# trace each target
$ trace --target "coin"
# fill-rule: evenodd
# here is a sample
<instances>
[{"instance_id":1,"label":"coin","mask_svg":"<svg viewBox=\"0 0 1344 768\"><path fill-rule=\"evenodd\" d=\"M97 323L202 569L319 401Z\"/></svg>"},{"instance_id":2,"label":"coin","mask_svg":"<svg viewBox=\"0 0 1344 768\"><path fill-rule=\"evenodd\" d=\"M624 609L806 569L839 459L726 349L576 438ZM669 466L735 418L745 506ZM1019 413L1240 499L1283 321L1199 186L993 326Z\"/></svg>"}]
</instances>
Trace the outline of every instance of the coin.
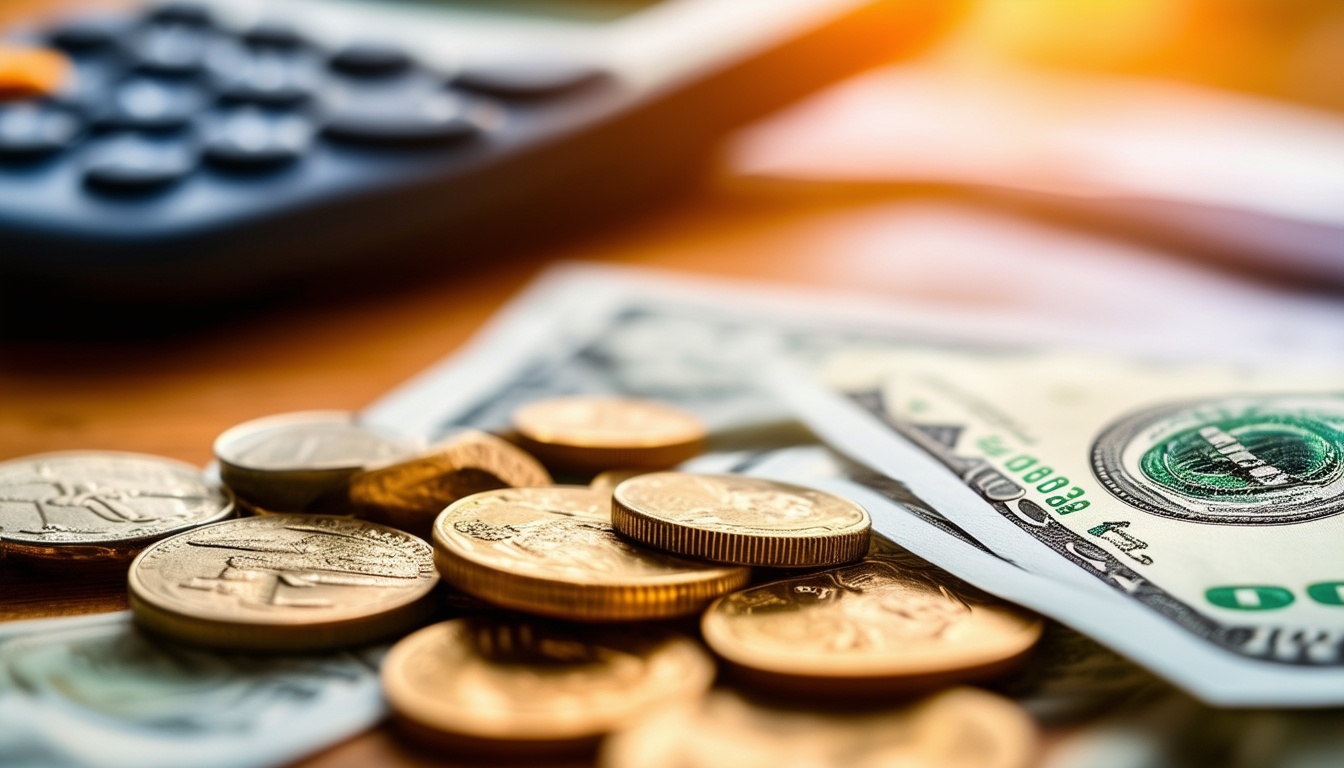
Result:
<instances>
[{"instance_id":1,"label":"coin","mask_svg":"<svg viewBox=\"0 0 1344 768\"><path fill-rule=\"evenodd\" d=\"M845 768L887 768L891 766L938 766L944 768L1024 768L1033 761L1038 739L1034 723L1020 707L1004 698L975 688L953 688L900 708L874 712L825 713L803 709L789 709L752 701L728 691L716 691L701 700L666 708L613 735L603 745L599 763L604 768L742 768L746 766L807 766Z\"/></svg>"},{"instance_id":2,"label":"coin","mask_svg":"<svg viewBox=\"0 0 1344 768\"><path fill-rule=\"evenodd\" d=\"M432 608L431 591L438 580L427 543L398 530L358 520L330 516L279 514L221 522L174 536L148 547L131 563L128 581L129 598L137 623L149 631L191 644L221 649L259 651L302 651L356 646L404 633L425 619Z\"/></svg>"},{"instance_id":3,"label":"coin","mask_svg":"<svg viewBox=\"0 0 1344 768\"><path fill-rule=\"evenodd\" d=\"M242 500L253 506L277 512L299 512L337 496L343 501L346 484L351 476L371 464L401 458L415 450L407 439L359 423L353 414L341 411L314 411L285 414L252 420L226 430L215 440L214 453L219 462L222 481Z\"/></svg>"},{"instance_id":4,"label":"coin","mask_svg":"<svg viewBox=\"0 0 1344 768\"><path fill-rule=\"evenodd\" d=\"M646 469L615 469L601 472L590 481L589 487L602 493L611 494L617 485L629 478L650 472Z\"/></svg>"},{"instance_id":5,"label":"coin","mask_svg":"<svg viewBox=\"0 0 1344 768\"><path fill-rule=\"evenodd\" d=\"M474 493L508 487L540 487L552 485L551 477L542 465L525 452L497 437L479 431L467 431L413 458L362 472L350 478L349 497L359 515L428 537L434 520L449 504Z\"/></svg>"},{"instance_id":6,"label":"coin","mask_svg":"<svg viewBox=\"0 0 1344 768\"><path fill-rule=\"evenodd\" d=\"M433 534L435 560L443 577L461 590L502 606L541 615L581 621L637 620L687 615L701 610L716 597L746 585L750 575L747 568L713 566L635 547L617 536L610 525L609 496L585 487L560 486L548 488L504 489L477 494L454 503L436 520Z\"/></svg>"},{"instance_id":7,"label":"coin","mask_svg":"<svg viewBox=\"0 0 1344 768\"><path fill-rule=\"evenodd\" d=\"M701 624L706 643L748 681L787 691L835 693L848 696L906 691L999 675L1021 662L1042 634L1043 620L983 592L895 545L885 542L859 563L755 586L720 598L706 611Z\"/></svg>"},{"instance_id":8,"label":"coin","mask_svg":"<svg viewBox=\"0 0 1344 768\"><path fill-rule=\"evenodd\" d=\"M94 451L81 451L34 455L0 463L0 554L40 560L103 562L126 562L151 542L194 527L228 518L235 511L229 494L206 483L197 467L165 458L129 453Z\"/></svg>"},{"instance_id":9,"label":"coin","mask_svg":"<svg viewBox=\"0 0 1344 768\"><path fill-rule=\"evenodd\" d=\"M742 476L661 472L634 477L619 484L612 496L612 523L618 532L640 543L674 553L726 563L779 567L829 566L850 562L863 557L869 546L871 519L865 508L845 498L799 486Z\"/></svg>"},{"instance_id":10,"label":"coin","mask_svg":"<svg viewBox=\"0 0 1344 768\"><path fill-rule=\"evenodd\" d=\"M384 693L401 729L422 740L450 748L492 749L550 755L565 748L592 748L597 738L662 703L696 697L708 689L714 675L714 663L695 641L669 631L638 627L602 629L549 623L535 620L476 617L443 622L423 629L395 644L382 665Z\"/></svg>"},{"instance_id":11,"label":"coin","mask_svg":"<svg viewBox=\"0 0 1344 768\"><path fill-rule=\"evenodd\" d=\"M598 471L614 467L661 469L673 466L703 452L705 428L696 416L656 402L608 397L563 397L534 402L521 407L512 416L521 444L549 466L570 471Z\"/></svg>"}]
</instances>

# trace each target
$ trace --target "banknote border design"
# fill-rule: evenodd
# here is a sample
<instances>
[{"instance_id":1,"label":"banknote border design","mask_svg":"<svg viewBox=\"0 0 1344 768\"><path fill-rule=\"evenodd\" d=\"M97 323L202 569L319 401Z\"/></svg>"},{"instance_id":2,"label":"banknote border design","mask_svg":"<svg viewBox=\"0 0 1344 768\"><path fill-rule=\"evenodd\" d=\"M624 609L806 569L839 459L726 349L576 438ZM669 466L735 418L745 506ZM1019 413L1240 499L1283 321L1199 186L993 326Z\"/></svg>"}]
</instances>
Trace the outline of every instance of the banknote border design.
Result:
<instances>
[{"instance_id":1,"label":"banknote border design","mask_svg":"<svg viewBox=\"0 0 1344 768\"><path fill-rule=\"evenodd\" d=\"M1303 649L1287 658L1286 649L1292 649L1311 629L1280 626L1259 627L1226 625L1203 614L1123 564L1119 559L1053 520L1047 511L1028 500L1022 498L1016 509L1005 501L995 500L985 489L989 480L1012 483L982 460L957 457L949 446L938 442L908 424L895 419L887 413L882 393L876 389L845 393L845 398L930 455L954 473L1001 516L1075 565L1111 588L1118 589L1194 634L1232 653L1252 659L1295 667L1329 668L1344 667L1344 642L1334 643L1333 659L1317 662Z\"/></svg>"}]
</instances>

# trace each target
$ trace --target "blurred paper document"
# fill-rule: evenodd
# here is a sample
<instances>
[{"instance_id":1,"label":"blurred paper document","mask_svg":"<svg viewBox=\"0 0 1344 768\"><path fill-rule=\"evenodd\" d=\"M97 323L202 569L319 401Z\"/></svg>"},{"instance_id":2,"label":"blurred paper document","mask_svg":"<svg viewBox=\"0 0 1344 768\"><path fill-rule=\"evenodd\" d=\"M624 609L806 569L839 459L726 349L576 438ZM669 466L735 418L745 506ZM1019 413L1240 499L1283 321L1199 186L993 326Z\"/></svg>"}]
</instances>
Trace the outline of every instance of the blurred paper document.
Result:
<instances>
[{"instance_id":1,"label":"blurred paper document","mask_svg":"<svg viewBox=\"0 0 1344 768\"><path fill-rule=\"evenodd\" d=\"M731 152L734 171L745 177L832 183L952 185L1163 238L1227 259L1344 282L1344 117L1280 102L1157 80L1018 71L967 70L924 65L886 69L851 81L741 135Z\"/></svg>"}]
</instances>

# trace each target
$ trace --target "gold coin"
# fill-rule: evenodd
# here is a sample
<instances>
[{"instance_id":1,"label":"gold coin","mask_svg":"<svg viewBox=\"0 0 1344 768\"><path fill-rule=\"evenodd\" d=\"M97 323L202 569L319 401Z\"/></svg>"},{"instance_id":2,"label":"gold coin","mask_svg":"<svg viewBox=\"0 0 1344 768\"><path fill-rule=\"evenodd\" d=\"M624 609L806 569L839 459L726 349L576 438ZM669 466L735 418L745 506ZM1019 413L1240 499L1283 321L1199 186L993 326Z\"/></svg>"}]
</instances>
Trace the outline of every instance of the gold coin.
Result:
<instances>
[{"instance_id":1,"label":"gold coin","mask_svg":"<svg viewBox=\"0 0 1344 768\"><path fill-rule=\"evenodd\" d=\"M502 489L477 494L452 504L435 522L433 537L436 562L443 577L463 591L502 606L531 613L579 621L639 620L686 615L702 610L714 598L745 585L751 576L747 568L711 566L635 547L615 535L610 523L608 496L584 487Z\"/></svg>"},{"instance_id":2,"label":"gold coin","mask_svg":"<svg viewBox=\"0 0 1344 768\"><path fill-rule=\"evenodd\" d=\"M617 469L603 471L595 476L588 485L592 489L610 495L620 483L632 477L649 473L648 469Z\"/></svg>"},{"instance_id":3,"label":"gold coin","mask_svg":"<svg viewBox=\"0 0 1344 768\"><path fill-rule=\"evenodd\" d=\"M886 543L859 563L755 586L718 599L703 616L702 629L706 643L748 681L787 691L835 693L848 696L927 688L1002 674L1021 662L1042 634L1043 620L983 592L902 549Z\"/></svg>"},{"instance_id":4,"label":"gold coin","mask_svg":"<svg viewBox=\"0 0 1344 768\"><path fill-rule=\"evenodd\" d=\"M359 473L349 480L349 497L359 515L428 537L434 520L449 504L475 493L509 487L544 487L552 484L552 479L543 466L527 453L497 437L479 431L470 431L458 435L414 458Z\"/></svg>"},{"instance_id":5,"label":"gold coin","mask_svg":"<svg viewBox=\"0 0 1344 768\"><path fill-rule=\"evenodd\" d=\"M704 425L694 415L656 402L608 397L562 397L534 402L519 408L512 417L522 445L549 466L572 471L597 471L613 467L660 469L671 467L703 452L705 437Z\"/></svg>"},{"instance_id":6,"label":"gold coin","mask_svg":"<svg viewBox=\"0 0 1344 768\"><path fill-rule=\"evenodd\" d=\"M599 736L624 725L662 703L696 697L707 691L714 675L713 662L694 640L668 631L638 627L602 629L511 618L476 617L452 620L427 627L396 643L384 661L381 674L385 695L399 725L412 735L444 747L490 749L547 754L568 747L593 747Z\"/></svg>"},{"instance_id":7,"label":"gold coin","mask_svg":"<svg viewBox=\"0 0 1344 768\"><path fill-rule=\"evenodd\" d=\"M619 484L612 497L612 523L619 533L643 544L679 554L727 563L777 567L817 567L851 562L864 556L869 546L871 519L865 508L845 498L799 486L743 476L659 472L636 477Z\"/></svg>"},{"instance_id":8,"label":"gold coin","mask_svg":"<svg viewBox=\"0 0 1344 768\"><path fill-rule=\"evenodd\" d=\"M144 550L131 564L128 581L130 603L138 623L149 631L191 644L221 649L259 651L303 651L355 646L401 634L423 621L432 609L431 591L438 580L429 546L420 539L391 528L343 517L280 514L234 520L206 526L161 541Z\"/></svg>"},{"instance_id":9,"label":"gold coin","mask_svg":"<svg viewBox=\"0 0 1344 768\"><path fill-rule=\"evenodd\" d=\"M346 484L351 476L371 464L397 459L410 454L414 448L406 439L359 423L353 414L341 411L315 411L277 415L249 421L226 430L215 441L214 452L220 466L220 478L238 497L252 506L278 512L301 512L313 506L327 504L336 496L343 502Z\"/></svg>"},{"instance_id":10,"label":"gold coin","mask_svg":"<svg viewBox=\"0 0 1344 768\"><path fill-rule=\"evenodd\" d=\"M716 691L701 700L665 708L630 728L613 734L603 745L599 764L604 768L742 768L746 766L804 766L820 768L889 768L893 766L938 766L942 768L1024 768L1032 763L1037 747L1037 730L1027 713L1007 699L975 688L953 688L899 708L875 712L853 711L834 713L784 708L751 701L729 691Z\"/></svg>"},{"instance_id":11,"label":"gold coin","mask_svg":"<svg viewBox=\"0 0 1344 768\"><path fill-rule=\"evenodd\" d=\"M40 454L0 463L0 555L46 560L125 563L147 545L158 539L232 516L235 506L227 493L206 483L199 468L173 460L141 454L95 451Z\"/></svg>"}]
</instances>

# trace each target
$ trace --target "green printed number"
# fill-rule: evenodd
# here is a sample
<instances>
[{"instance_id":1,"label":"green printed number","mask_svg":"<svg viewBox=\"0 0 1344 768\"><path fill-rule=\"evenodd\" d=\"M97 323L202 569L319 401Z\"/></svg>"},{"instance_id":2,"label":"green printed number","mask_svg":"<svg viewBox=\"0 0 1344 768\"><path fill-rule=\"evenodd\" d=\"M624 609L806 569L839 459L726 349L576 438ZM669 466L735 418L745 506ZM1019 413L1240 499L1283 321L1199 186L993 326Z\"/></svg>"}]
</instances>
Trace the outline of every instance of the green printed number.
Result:
<instances>
[{"instance_id":1,"label":"green printed number","mask_svg":"<svg viewBox=\"0 0 1344 768\"><path fill-rule=\"evenodd\" d=\"M1211 588L1206 591L1206 599L1212 604L1219 607L1236 610L1251 611L1273 610L1285 607L1294 602L1294 594L1284 587L1256 585L1228 586Z\"/></svg>"},{"instance_id":2,"label":"green printed number","mask_svg":"<svg viewBox=\"0 0 1344 768\"><path fill-rule=\"evenodd\" d=\"M1024 483L1035 486L1035 490L1042 494L1052 494L1069 486L1068 492L1048 496L1045 503L1061 515L1086 509L1091 504L1088 500L1081 498L1085 493L1084 489L1075 485L1070 487L1070 482L1067 477L1055 475L1053 468L1046 466L1038 466L1038 459L1032 456L1021 454L1006 461L1005 468L1011 472L1020 474L1020 478Z\"/></svg>"},{"instance_id":3,"label":"green printed number","mask_svg":"<svg viewBox=\"0 0 1344 768\"><path fill-rule=\"evenodd\" d=\"M1344 606L1344 582L1319 582L1308 586L1306 590L1311 599L1318 603L1333 606Z\"/></svg>"}]
</instances>

